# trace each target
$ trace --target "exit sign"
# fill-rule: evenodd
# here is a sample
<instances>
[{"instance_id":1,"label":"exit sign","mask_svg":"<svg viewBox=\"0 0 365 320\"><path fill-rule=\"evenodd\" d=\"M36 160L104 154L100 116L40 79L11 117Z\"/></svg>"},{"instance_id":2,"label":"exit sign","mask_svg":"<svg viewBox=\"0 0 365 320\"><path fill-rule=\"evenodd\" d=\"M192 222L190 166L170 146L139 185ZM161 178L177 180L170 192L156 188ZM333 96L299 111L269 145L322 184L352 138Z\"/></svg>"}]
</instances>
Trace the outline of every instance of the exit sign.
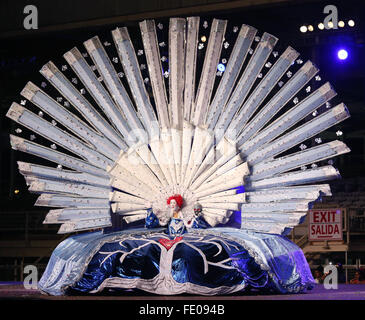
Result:
<instances>
[{"instance_id":1,"label":"exit sign","mask_svg":"<svg viewBox=\"0 0 365 320\"><path fill-rule=\"evenodd\" d=\"M309 241L343 240L342 223L342 213L341 209L313 209L309 211Z\"/></svg>"}]
</instances>

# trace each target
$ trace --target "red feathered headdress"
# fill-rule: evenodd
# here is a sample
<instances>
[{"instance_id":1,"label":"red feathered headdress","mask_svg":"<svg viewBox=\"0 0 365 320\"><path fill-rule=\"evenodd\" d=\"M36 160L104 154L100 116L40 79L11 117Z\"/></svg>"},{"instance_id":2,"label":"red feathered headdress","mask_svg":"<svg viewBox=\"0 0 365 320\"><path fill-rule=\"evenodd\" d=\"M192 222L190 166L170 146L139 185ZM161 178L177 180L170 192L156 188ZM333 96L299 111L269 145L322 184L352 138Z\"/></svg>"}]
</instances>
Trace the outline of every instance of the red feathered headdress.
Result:
<instances>
[{"instance_id":1,"label":"red feathered headdress","mask_svg":"<svg viewBox=\"0 0 365 320\"><path fill-rule=\"evenodd\" d=\"M181 195L179 194L175 194L177 195L174 195L168 198L167 200L167 204L169 205L171 200L175 200L178 206L181 208L183 204L183 199Z\"/></svg>"}]
</instances>

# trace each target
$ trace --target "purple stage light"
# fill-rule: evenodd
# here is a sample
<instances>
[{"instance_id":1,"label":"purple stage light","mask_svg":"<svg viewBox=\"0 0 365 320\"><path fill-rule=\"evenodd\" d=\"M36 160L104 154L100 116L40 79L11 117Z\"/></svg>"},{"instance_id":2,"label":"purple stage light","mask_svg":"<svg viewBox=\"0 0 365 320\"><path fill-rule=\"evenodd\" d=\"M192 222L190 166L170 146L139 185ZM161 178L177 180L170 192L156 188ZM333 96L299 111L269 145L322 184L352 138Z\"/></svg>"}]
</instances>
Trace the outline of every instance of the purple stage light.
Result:
<instances>
[{"instance_id":1,"label":"purple stage light","mask_svg":"<svg viewBox=\"0 0 365 320\"><path fill-rule=\"evenodd\" d=\"M338 59L342 60L346 60L348 57L348 51L344 49L340 49L339 51L338 49L337 55Z\"/></svg>"}]
</instances>

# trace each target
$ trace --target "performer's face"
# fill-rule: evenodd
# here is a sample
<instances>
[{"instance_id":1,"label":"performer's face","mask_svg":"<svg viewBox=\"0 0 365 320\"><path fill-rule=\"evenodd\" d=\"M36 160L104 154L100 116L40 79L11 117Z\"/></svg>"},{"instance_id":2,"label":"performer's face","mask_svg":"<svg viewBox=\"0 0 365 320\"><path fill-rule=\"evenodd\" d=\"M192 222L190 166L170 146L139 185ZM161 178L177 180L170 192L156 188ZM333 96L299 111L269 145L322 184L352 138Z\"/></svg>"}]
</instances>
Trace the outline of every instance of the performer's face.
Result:
<instances>
[{"instance_id":1,"label":"performer's face","mask_svg":"<svg viewBox=\"0 0 365 320\"><path fill-rule=\"evenodd\" d=\"M178 208L176 201L177 200L172 199L170 202L170 207L171 209L175 209Z\"/></svg>"}]
</instances>

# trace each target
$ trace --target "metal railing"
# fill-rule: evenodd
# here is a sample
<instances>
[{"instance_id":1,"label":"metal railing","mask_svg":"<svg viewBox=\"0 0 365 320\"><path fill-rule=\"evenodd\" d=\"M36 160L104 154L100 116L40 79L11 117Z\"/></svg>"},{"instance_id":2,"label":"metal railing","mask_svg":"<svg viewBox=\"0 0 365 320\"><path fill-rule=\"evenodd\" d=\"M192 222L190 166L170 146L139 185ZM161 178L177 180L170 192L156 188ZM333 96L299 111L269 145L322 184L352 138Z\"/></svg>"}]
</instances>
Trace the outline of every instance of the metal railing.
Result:
<instances>
[{"instance_id":1,"label":"metal railing","mask_svg":"<svg viewBox=\"0 0 365 320\"><path fill-rule=\"evenodd\" d=\"M12 237L21 238L28 241L32 235L56 235L59 225L47 224L43 224L44 216L45 218L46 212L44 211L34 211L12 212L9 211L5 212L0 212L0 232L2 236L1 238L8 237Z\"/></svg>"}]
</instances>

